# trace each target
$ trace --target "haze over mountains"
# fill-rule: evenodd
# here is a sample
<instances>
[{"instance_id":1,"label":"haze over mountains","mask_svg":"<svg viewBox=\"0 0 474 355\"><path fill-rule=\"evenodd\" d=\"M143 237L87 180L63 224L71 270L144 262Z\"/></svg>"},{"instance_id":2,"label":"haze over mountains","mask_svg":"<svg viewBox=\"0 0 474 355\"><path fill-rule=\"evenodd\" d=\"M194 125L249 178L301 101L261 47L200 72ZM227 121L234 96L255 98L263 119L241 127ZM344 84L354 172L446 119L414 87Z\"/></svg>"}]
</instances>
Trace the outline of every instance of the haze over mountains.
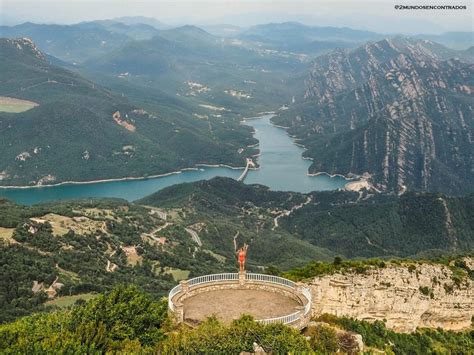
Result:
<instances>
[{"instance_id":1,"label":"haze over mountains","mask_svg":"<svg viewBox=\"0 0 474 355\"><path fill-rule=\"evenodd\" d=\"M430 40L398 37L386 39L384 35L347 28L312 27L293 22L266 24L244 29L214 26L213 35L195 26L171 28L152 19L127 17L119 19L87 22L67 26L27 24L0 28L3 37L31 37L46 58L28 58L9 49L2 52L6 59L3 70L14 73L28 69L28 78L36 84L46 81L48 89L58 72L65 77L63 82L84 81L80 100L87 99L81 106L75 86L64 86L71 98L59 104L50 103L60 98L54 90L29 88L18 75L15 85L4 85L3 94L40 102L39 106L23 113L1 115L3 122L8 124L10 141L5 141L1 183L5 185L45 183L73 180L79 181L118 177L153 175L192 166L197 163L240 165L255 151L246 147L253 144L249 129L237 123L241 117L282 108L273 121L288 128L307 149L305 156L314 159L309 173L325 172L347 175L368 173L377 189L402 193L405 189L454 193L472 190L473 155L471 138L473 133L472 106L472 49L466 48L468 33L454 33L427 36ZM68 101L79 109L68 108L81 141L73 153L50 148L47 156L44 147L33 139L26 145L22 143L28 130L17 118L25 116L24 124L30 119L49 130L39 140L46 146L59 146L61 141L76 139L60 129L71 129L71 123L65 124ZM69 169L67 174L57 167L76 163L92 165L94 158L101 169ZM107 135L92 139L99 126ZM2 46L13 47L19 43L4 41ZM24 153L31 155L24 161L15 158ZM57 127L48 123L55 114ZM446 47L431 40L437 40L452 47ZM89 157L86 162L80 157L85 154ZM31 153L42 148L42 154Z\"/></svg>"},{"instance_id":2,"label":"haze over mountains","mask_svg":"<svg viewBox=\"0 0 474 355\"><path fill-rule=\"evenodd\" d=\"M0 301L0 353L112 353L250 353L324 353L465 354L473 347L474 213L474 50L471 32L400 36L342 27L307 26L296 22L269 23L248 27L223 24L171 26L151 18L129 16L67 25L25 23L15 26L0 26ZM280 276L308 287L304 309L264 324L246 315L227 326L212 318L194 330L183 327L172 317L164 296L181 280L210 274L235 272L237 247L247 244L245 271ZM40 202L27 207L4 198L18 199L17 192ZM294 315L312 318L305 330L295 329ZM127 190L134 194L123 194L128 200L101 197ZM84 200L66 200L71 197L84 196ZM276 278L256 276L274 282Z\"/></svg>"}]
</instances>

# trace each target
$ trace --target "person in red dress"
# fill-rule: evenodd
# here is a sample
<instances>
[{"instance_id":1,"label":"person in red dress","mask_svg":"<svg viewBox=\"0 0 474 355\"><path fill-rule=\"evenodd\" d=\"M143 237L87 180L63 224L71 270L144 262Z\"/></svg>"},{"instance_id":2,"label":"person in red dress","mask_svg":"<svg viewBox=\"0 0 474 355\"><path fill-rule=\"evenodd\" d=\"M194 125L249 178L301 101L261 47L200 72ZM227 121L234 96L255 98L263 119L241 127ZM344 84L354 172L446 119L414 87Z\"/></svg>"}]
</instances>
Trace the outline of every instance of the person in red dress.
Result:
<instances>
[{"instance_id":1,"label":"person in red dress","mask_svg":"<svg viewBox=\"0 0 474 355\"><path fill-rule=\"evenodd\" d=\"M237 255L238 253L238 260L240 267L240 272L242 272L245 270L245 266L246 254L248 249L248 245L246 244L244 244L244 246L238 250Z\"/></svg>"}]
</instances>

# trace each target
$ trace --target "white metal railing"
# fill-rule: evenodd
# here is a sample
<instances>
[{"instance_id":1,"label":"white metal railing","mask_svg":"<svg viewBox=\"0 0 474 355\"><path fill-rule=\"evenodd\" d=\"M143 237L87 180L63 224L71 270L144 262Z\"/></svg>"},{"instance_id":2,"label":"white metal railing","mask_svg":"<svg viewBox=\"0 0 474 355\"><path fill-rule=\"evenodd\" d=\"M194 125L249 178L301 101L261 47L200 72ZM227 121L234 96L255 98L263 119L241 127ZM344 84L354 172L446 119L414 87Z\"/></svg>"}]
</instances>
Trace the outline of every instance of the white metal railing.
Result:
<instances>
[{"instance_id":1,"label":"white metal railing","mask_svg":"<svg viewBox=\"0 0 474 355\"><path fill-rule=\"evenodd\" d=\"M311 310L312 302L312 296L311 291L310 289L306 287L302 287L301 290L301 292L307 300L307 302L304 309L304 313L305 317Z\"/></svg>"},{"instance_id":2,"label":"white metal railing","mask_svg":"<svg viewBox=\"0 0 474 355\"><path fill-rule=\"evenodd\" d=\"M172 299L177 293L181 292L181 285L176 285L170 292L168 298L168 305L170 310L174 312L175 311L175 307L173 301L172 303Z\"/></svg>"},{"instance_id":3,"label":"white metal railing","mask_svg":"<svg viewBox=\"0 0 474 355\"><path fill-rule=\"evenodd\" d=\"M304 315L302 311L298 311L288 315L273 318L261 319L256 321L263 324L272 324L277 323L290 324L295 322L302 318Z\"/></svg>"},{"instance_id":4,"label":"white metal railing","mask_svg":"<svg viewBox=\"0 0 474 355\"><path fill-rule=\"evenodd\" d=\"M279 317L256 320L258 322L265 324L281 323L286 324L291 324L308 315L311 310L312 298L310 289L306 287L302 287L298 289L306 299L306 303L303 310L299 310L291 314ZM239 273L222 273L218 274L214 274L201 276L187 280L190 289L198 285L209 283L232 281L239 281ZM245 277L245 281L249 281L276 284L285 286L295 290L297 290L297 285L293 281L280 277L271 275L248 273ZM175 306L172 299L175 295L182 291L182 286L177 284L170 292L168 298L168 305L170 310L174 312L175 310Z\"/></svg>"},{"instance_id":5,"label":"white metal railing","mask_svg":"<svg viewBox=\"0 0 474 355\"><path fill-rule=\"evenodd\" d=\"M240 279L237 273L222 273L220 274L216 274L206 275L194 278L188 280L188 284L190 287L206 283L224 281L232 281Z\"/></svg>"},{"instance_id":6,"label":"white metal railing","mask_svg":"<svg viewBox=\"0 0 474 355\"><path fill-rule=\"evenodd\" d=\"M246 281L257 281L271 283L277 284L285 286L292 288L296 288L296 284L294 282L284 278L276 276L261 274L250 273L246 274Z\"/></svg>"}]
</instances>

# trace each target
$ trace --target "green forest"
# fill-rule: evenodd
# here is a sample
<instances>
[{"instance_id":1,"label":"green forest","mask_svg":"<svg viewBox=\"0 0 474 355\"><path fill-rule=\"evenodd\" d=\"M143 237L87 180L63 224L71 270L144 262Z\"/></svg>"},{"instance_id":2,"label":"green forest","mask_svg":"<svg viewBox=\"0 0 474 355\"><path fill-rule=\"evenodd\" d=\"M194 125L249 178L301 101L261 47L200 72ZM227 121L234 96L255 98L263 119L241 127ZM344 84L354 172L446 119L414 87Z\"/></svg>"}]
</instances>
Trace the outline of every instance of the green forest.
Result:
<instances>
[{"instance_id":1,"label":"green forest","mask_svg":"<svg viewBox=\"0 0 474 355\"><path fill-rule=\"evenodd\" d=\"M229 324L223 324L212 317L194 329L178 325L168 316L166 299L156 299L134 286L118 286L109 292L100 295L87 302L80 300L67 309L45 314L39 314L22 318L14 322L0 325L0 351L5 354L24 353L149 353L175 354L180 353L224 353L237 354L244 351L252 352L256 343L266 352L279 353L306 353L325 354L338 352L351 353L359 349L353 334L361 334L365 347L364 351L368 353L384 352L391 354L467 354L474 346L474 331L455 332L438 329L421 329L411 334L401 334L388 330L382 322L369 323L347 318L338 318L334 316L322 316L301 333L293 328L279 324L269 325L262 325L245 315Z\"/></svg>"},{"instance_id":2,"label":"green forest","mask_svg":"<svg viewBox=\"0 0 474 355\"><path fill-rule=\"evenodd\" d=\"M125 88L119 86L115 92L106 83L102 86L76 73L53 64L28 40L10 40L1 38L0 43L0 69L3 79L0 83L0 97L11 97L33 101L39 105L30 110L19 113L0 112L1 134L0 149L2 153L0 157L1 185L18 186L57 183L67 181L86 181L130 177L143 177L167 173L193 167L197 164L225 164L241 167L245 165L245 159L258 151L247 146L258 143L252 136L251 128L240 124L240 117L232 112L225 112L225 119L213 116L196 102L191 102L172 94L149 96L143 95L143 89L130 86L127 90L131 97L123 95ZM117 121L114 117L118 111L120 117Z\"/></svg>"},{"instance_id":3,"label":"green forest","mask_svg":"<svg viewBox=\"0 0 474 355\"><path fill-rule=\"evenodd\" d=\"M446 264L456 256L469 254L473 247L473 196L461 198L430 194L407 194L401 197L368 194L361 198L356 192L325 192L306 194L271 191L262 185L246 185L231 179L216 178L212 180L173 186L134 203L116 199L98 199L67 201L24 206L5 200L0 200L0 304L2 309L0 322L7 322L34 312L53 310L72 303L79 297L86 297L109 290L119 283L135 283L157 297L164 296L181 279L212 273L233 271L237 268L233 239L238 245L249 244L247 267L249 271L280 274L296 280L347 270L358 272L404 258L425 259ZM284 213L310 198L311 202L288 215ZM200 245L193 238L190 231L198 236ZM274 219L281 214L277 227ZM444 223L449 213L450 225ZM342 262L334 265L335 257Z\"/></svg>"}]
</instances>

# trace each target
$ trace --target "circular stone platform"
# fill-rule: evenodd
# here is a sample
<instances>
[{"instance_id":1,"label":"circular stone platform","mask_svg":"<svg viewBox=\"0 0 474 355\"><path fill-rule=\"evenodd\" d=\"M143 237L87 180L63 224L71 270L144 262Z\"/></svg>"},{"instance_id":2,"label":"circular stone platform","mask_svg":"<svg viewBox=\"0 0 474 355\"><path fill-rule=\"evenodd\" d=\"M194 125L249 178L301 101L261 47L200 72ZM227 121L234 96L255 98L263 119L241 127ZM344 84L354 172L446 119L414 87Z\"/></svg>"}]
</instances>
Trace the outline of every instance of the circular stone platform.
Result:
<instances>
[{"instance_id":1,"label":"circular stone platform","mask_svg":"<svg viewBox=\"0 0 474 355\"><path fill-rule=\"evenodd\" d=\"M213 315L223 322L228 323L246 314L253 316L256 321L263 324L282 323L301 329L306 326L311 317L312 296L309 288L303 285L299 285L291 281L277 276L242 272L240 273L225 273L200 276L186 281L182 281L170 291L168 299L169 310L178 322L183 322L193 327Z\"/></svg>"},{"instance_id":2,"label":"circular stone platform","mask_svg":"<svg viewBox=\"0 0 474 355\"><path fill-rule=\"evenodd\" d=\"M220 321L227 322L239 318L243 314L247 314L252 315L255 319L274 318L291 314L301 309L302 304L293 299L281 294L262 290L244 289L224 289L218 290L210 291L192 296L183 301L184 313L184 321L194 323L204 320L211 315L215 315Z\"/></svg>"}]
</instances>

